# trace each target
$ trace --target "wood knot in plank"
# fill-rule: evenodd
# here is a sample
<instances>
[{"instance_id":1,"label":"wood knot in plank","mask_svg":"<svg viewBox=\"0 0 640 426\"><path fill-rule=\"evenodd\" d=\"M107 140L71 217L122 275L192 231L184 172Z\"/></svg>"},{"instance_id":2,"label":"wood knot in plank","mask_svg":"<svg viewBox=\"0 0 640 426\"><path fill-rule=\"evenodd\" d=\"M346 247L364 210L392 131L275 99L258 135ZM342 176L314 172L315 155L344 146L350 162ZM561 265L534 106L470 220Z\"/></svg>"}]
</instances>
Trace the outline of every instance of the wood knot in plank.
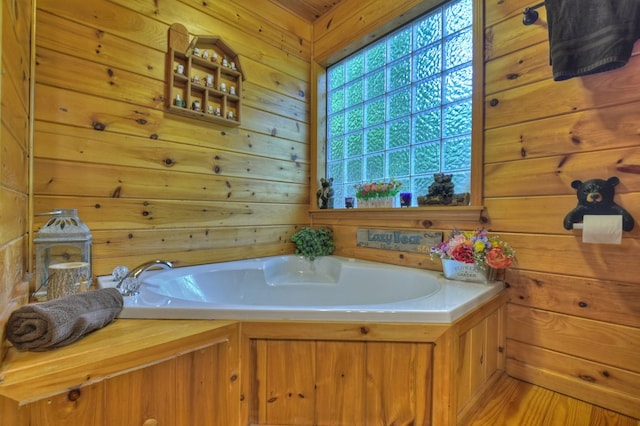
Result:
<instances>
[{"instance_id":1,"label":"wood knot in plank","mask_svg":"<svg viewBox=\"0 0 640 426\"><path fill-rule=\"evenodd\" d=\"M67 397L69 401L73 402L77 401L80 397L81 396L81 392L80 389L73 389L68 392Z\"/></svg>"},{"instance_id":2,"label":"wood knot in plank","mask_svg":"<svg viewBox=\"0 0 640 426\"><path fill-rule=\"evenodd\" d=\"M98 122L93 122L92 125L93 129L99 131L103 131L106 129L106 125L104 123Z\"/></svg>"}]
</instances>

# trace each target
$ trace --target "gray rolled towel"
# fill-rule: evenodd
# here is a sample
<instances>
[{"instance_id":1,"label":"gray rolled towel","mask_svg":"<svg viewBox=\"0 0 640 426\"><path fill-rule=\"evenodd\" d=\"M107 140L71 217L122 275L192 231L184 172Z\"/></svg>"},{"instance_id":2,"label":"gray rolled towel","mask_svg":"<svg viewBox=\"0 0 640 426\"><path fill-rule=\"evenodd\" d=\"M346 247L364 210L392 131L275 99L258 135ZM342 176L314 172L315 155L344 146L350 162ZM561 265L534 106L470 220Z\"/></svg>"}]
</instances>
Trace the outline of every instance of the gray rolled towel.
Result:
<instances>
[{"instance_id":1,"label":"gray rolled towel","mask_svg":"<svg viewBox=\"0 0 640 426\"><path fill-rule=\"evenodd\" d=\"M98 290L89 291L44 302L26 305L12 312L7 323L7 339L19 350L44 351L68 345L80 339L89 333L105 326L112 322L123 307L123 297L116 288L107 288Z\"/></svg>"}]
</instances>

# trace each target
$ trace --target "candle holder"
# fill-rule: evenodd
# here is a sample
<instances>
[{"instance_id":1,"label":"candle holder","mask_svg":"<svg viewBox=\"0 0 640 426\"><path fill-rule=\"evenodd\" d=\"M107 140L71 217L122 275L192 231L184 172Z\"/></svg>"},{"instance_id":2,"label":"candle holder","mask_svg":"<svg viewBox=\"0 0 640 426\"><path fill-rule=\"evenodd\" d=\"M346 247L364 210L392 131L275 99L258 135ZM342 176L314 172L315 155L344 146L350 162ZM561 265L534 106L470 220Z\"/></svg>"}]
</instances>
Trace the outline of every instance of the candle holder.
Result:
<instances>
[{"instance_id":1,"label":"candle holder","mask_svg":"<svg viewBox=\"0 0 640 426\"><path fill-rule=\"evenodd\" d=\"M410 193L400 193L400 207L411 207L412 199L412 194Z\"/></svg>"},{"instance_id":2,"label":"candle holder","mask_svg":"<svg viewBox=\"0 0 640 426\"><path fill-rule=\"evenodd\" d=\"M75 269L82 269L82 274L67 274L70 278L72 275L77 282L67 283L62 283L67 289L63 293L77 292L81 286L90 287L92 280L91 254L92 250L92 236L89 229L79 218L77 214L77 209L58 209L52 212L41 214L53 216L38 232L34 239L36 258L35 272L36 278L36 292L45 291L50 299L63 295L56 289L53 293L49 287L51 275L60 275L62 268L65 272ZM79 275L85 276L82 280ZM73 291L68 289L74 287Z\"/></svg>"},{"instance_id":3,"label":"candle holder","mask_svg":"<svg viewBox=\"0 0 640 426\"><path fill-rule=\"evenodd\" d=\"M345 197L345 208L354 208L354 197Z\"/></svg>"}]
</instances>

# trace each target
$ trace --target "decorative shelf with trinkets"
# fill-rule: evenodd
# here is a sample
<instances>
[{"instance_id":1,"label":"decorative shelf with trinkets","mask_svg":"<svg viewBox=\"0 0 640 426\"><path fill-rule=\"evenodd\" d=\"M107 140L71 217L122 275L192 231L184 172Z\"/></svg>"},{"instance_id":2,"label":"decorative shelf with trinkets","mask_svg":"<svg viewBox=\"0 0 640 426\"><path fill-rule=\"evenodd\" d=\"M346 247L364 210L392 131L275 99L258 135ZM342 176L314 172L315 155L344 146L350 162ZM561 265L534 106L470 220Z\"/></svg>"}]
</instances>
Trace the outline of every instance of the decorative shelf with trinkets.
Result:
<instances>
[{"instance_id":1,"label":"decorative shelf with trinkets","mask_svg":"<svg viewBox=\"0 0 640 426\"><path fill-rule=\"evenodd\" d=\"M183 25L175 23L169 29L169 39L167 81L168 90L167 99L167 107L170 112L235 127L241 123L241 96L244 77L238 55L217 36L195 36L189 42L189 33Z\"/></svg>"}]
</instances>

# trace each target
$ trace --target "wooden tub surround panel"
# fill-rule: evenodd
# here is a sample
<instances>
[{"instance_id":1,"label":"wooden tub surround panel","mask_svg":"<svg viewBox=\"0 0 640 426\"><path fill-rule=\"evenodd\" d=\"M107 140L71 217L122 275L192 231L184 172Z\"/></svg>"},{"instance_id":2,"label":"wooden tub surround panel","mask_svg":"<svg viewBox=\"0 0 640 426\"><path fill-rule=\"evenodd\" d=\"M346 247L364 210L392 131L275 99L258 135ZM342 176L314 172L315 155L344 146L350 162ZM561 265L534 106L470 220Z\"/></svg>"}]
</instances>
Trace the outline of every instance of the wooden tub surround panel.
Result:
<instances>
[{"instance_id":1,"label":"wooden tub surround panel","mask_svg":"<svg viewBox=\"0 0 640 426\"><path fill-rule=\"evenodd\" d=\"M443 324L382 324L291 322L242 322L242 359L247 361L242 382L244 424L265 425L307 425L320 424L369 425L380 424L453 425L489 388L493 380L504 369L504 294L500 294L479 309L451 325Z\"/></svg>"},{"instance_id":2,"label":"wooden tub surround panel","mask_svg":"<svg viewBox=\"0 0 640 426\"><path fill-rule=\"evenodd\" d=\"M112 324L87 336L75 344L52 351L40 353L10 351L0 373L0 404L4 426L38 425L140 425L144 424L175 425L226 425L237 424L239 409L239 381L238 324L228 321L173 320L117 320Z\"/></svg>"},{"instance_id":3,"label":"wooden tub surround panel","mask_svg":"<svg viewBox=\"0 0 640 426\"><path fill-rule=\"evenodd\" d=\"M209 320L117 320L112 324L87 336L76 344L45 353L16 352L12 349L0 372L0 405L5 426L48 425L128 425L153 424L213 426L252 425L376 425L381 424L452 425L485 394L504 369L505 296L503 292L454 324L332 323L279 321L265 322L244 322Z\"/></svg>"}]
</instances>

